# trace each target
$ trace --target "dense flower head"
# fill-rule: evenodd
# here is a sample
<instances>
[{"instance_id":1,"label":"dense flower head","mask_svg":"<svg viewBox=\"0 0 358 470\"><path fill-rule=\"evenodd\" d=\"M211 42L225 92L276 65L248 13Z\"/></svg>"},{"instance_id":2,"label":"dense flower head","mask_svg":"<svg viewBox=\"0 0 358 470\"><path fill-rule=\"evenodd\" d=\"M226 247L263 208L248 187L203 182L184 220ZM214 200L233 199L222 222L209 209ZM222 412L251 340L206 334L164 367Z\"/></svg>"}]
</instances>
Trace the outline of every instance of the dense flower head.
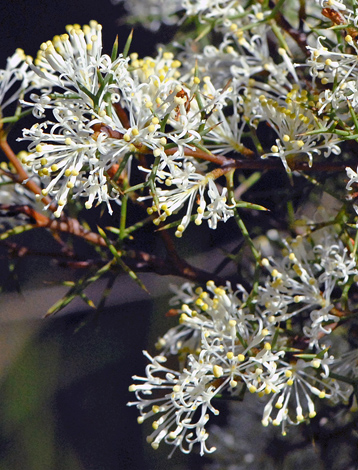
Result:
<instances>
[{"instance_id":1,"label":"dense flower head","mask_svg":"<svg viewBox=\"0 0 358 470\"><path fill-rule=\"evenodd\" d=\"M51 196L58 205L55 215L59 217L69 197L85 196L87 200L85 207L90 208L96 202L106 202L109 212L113 212L110 201L120 197L118 190L111 184L109 174L113 174L113 169L127 159L126 170L130 174L130 154L147 154L159 159L156 172L152 175L152 167L142 170L155 177L156 185L151 195L155 203L159 203L159 217L177 212L189 199L186 217L180 226L185 228L190 218L193 201L197 193L201 194L197 224L206 217L211 228L216 228L218 220L226 220L233 215L233 202L227 201L226 188L220 193L214 182L215 175L205 175L205 166L194 158L185 154L185 150L195 151L196 142L201 142L200 132L205 112L208 116L218 112L225 105L232 92L232 88L216 89L208 77L199 78L193 73L182 79L180 69L181 63L174 55L159 48L157 56L141 59L133 52L127 60L121 55L114 59L102 54L101 26L94 21L80 29L79 25L68 26L68 33L44 43L32 68L46 85L41 88L41 94L31 94L31 101L24 104L32 106L35 117L42 118L51 113L51 118L24 130L23 139L31 141L29 148L30 153L22 162L44 180L43 194ZM178 149L169 155L164 152L167 145L175 145ZM165 180L165 186L171 185L174 189L168 190L161 188ZM208 199L202 197L204 189ZM184 231L179 228L178 235Z\"/></svg>"},{"instance_id":2,"label":"dense flower head","mask_svg":"<svg viewBox=\"0 0 358 470\"><path fill-rule=\"evenodd\" d=\"M329 232L321 232L320 242L313 246L300 236L288 243L285 251L285 255L281 261L264 259L263 264L270 272L270 276L266 281L264 287L260 287L258 302L265 307L265 312L273 323L285 321L297 315L310 315L303 330L312 344L318 346L320 339L331 332L330 324L340 320L334 309L333 289L348 283L349 278L353 280L357 273L356 262L342 243Z\"/></svg>"},{"instance_id":3,"label":"dense flower head","mask_svg":"<svg viewBox=\"0 0 358 470\"><path fill-rule=\"evenodd\" d=\"M172 306L179 304L178 312L180 316L179 325L169 330L157 343L157 347L162 350L161 355L153 358L145 352L150 362L147 368L145 377L134 376L135 383L130 388L136 395L137 401L129 403L137 406L140 412L139 423L149 418L156 418L152 425L155 430L148 439L156 449L162 440L189 453L195 443L200 443L200 453L213 452L205 446L208 435L206 428L210 415L219 413L210 401L215 397L227 396L238 397L247 391L260 398L267 397L263 412L262 423L265 427L270 423L281 428L284 435L288 425L297 424L316 417L315 400L328 398L333 402L347 399L353 390L348 387L343 387L329 376L331 368L338 362L324 347L313 352L315 347L301 355L297 345L292 349L292 339L273 321L271 313L260 309L258 300L250 309L248 293L239 285L234 292L229 284L225 287L218 287L210 280L205 289L196 288L187 283L177 290ZM336 282L355 272L354 266L336 253L339 247L332 247L332 252L320 260L326 271L319 270L322 283L330 276L334 276ZM302 283L314 278L304 247L299 242L294 246L296 273L291 279L298 275ZM179 371L168 369L163 365L170 355L176 355L180 363ZM293 274L287 265L282 264L287 273L287 278ZM316 322L330 319L315 319L311 314L313 329ZM299 311L280 318L281 323ZM317 246L315 251L324 252L322 246ZM286 289L287 298L294 294ZM322 294L317 289L316 298ZM305 327L301 333L305 337ZM321 300L312 300L313 304Z\"/></svg>"},{"instance_id":4,"label":"dense flower head","mask_svg":"<svg viewBox=\"0 0 358 470\"><path fill-rule=\"evenodd\" d=\"M299 90L297 86L294 86L291 92L288 93L283 101L281 98L274 99L263 94L258 97L261 105L261 120L270 123L272 129L276 132L279 137L271 147L271 151L263 155L264 158L271 156L276 156L280 157L287 171L290 172L289 161L291 158L304 153L308 156L310 166L312 165L314 153L323 153L325 157L329 156L331 152L335 154L340 154L340 149L337 145L339 141L334 134L327 133L318 134L313 132L323 128L325 123L318 120L309 107L313 104L309 102L308 94L306 90Z\"/></svg>"},{"instance_id":5,"label":"dense flower head","mask_svg":"<svg viewBox=\"0 0 358 470\"><path fill-rule=\"evenodd\" d=\"M12 164L0 168L1 227L11 226L1 239L38 227L47 227L63 250L60 255L69 265L73 250L65 250L67 235L76 235L100 247L97 259L72 264L91 271L54 308L61 308L76 294L92 306L83 289L104 273L116 277L119 266L143 287L135 271L168 272L194 281L175 288L169 315L178 317L178 323L156 341L157 355L143 351L148 363L142 376L134 375L130 390L136 397L128 404L139 409L138 424L150 420L152 429L146 441L156 450L163 442L187 454L197 447L201 455L214 452L208 436L210 419L220 413L216 402L227 398L241 406L248 394L256 402L263 427L277 426L285 436L289 428L316 418L325 403L345 406L357 396L358 353L355 334L358 275L357 260L357 217L352 220L348 199L357 199L358 169L354 151L358 138L358 18L356 6L345 0L255 2L235 0L124 0L132 19L156 31L161 24L185 26L168 46L160 45L151 57L130 51L131 34L121 54L116 40L109 56L103 49L101 24L91 20L88 25L67 25L65 33L43 43L34 61L19 48L0 72L0 148ZM238 268L227 281L225 262L217 265L213 282L207 272L181 261L167 232L163 238L167 259L137 250L133 233L153 222L159 233L170 229L180 239L191 222L199 227L205 220L211 230L231 219L240 233L239 247L227 253L227 260ZM88 231L80 211L103 203L120 227L107 227L110 237L98 226L99 236ZM17 141L26 141L27 151L16 155L7 143L7 136L18 120L32 113L33 122ZM341 208L318 222L320 210L315 202L334 199ZM263 222L255 215L241 218L241 209L267 210ZM19 221L31 219L31 223L14 228L8 221L7 212L12 210ZM250 199L267 197L266 175L271 176L267 209ZM111 278L100 302L101 307L114 283ZM23 253L16 244L8 244L12 252ZM346 172L346 189L337 172ZM308 182L295 186L301 175ZM239 200L246 191L249 202ZM139 207L134 217L128 212Z\"/></svg>"}]
</instances>

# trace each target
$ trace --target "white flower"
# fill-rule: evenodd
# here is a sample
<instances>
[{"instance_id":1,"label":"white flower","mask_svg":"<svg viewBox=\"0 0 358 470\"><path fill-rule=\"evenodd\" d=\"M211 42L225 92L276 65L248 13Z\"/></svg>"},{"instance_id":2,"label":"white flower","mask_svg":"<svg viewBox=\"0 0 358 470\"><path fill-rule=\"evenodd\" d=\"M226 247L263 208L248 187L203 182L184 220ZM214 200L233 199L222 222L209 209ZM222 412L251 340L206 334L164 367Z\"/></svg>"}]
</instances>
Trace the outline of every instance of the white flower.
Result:
<instances>
[{"instance_id":1,"label":"white flower","mask_svg":"<svg viewBox=\"0 0 358 470\"><path fill-rule=\"evenodd\" d=\"M352 187L353 185L358 183L358 167L356 173L352 168L348 167L346 167L347 177L348 175L349 180L346 186L347 191L348 190L352 190Z\"/></svg>"},{"instance_id":2,"label":"white flower","mask_svg":"<svg viewBox=\"0 0 358 470\"><path fill-rule=\"evenodd\" d=\"M7 106L23 97L24 93L30 89L30 84L33 74L29 69L28 65L26 62L27 57L25 55L23 49L17 49L13 55L7 59L6 69L0 69L0 122L4 115L4 111Z\"/></svg>"},{"instance_id":3,"label":"white flower","mask_svg":"<svg viewBox=\"0 0 358 470\"><path fill-rule=\"evenodd\" d=\"M282 382L278 385L279 391L273 394L264 409L262 423L265 427L270 423L276 426L282 426L282 434L286 435L286 424L298 424L305 420L316 417L315 405L313 400L316 396L321 399L328 398L335 403L340 399L346 400L348 396L335 380L326 377L318 378L315 370L317 366L299 359L295 364L289 364L282 362L277 372L281 377ZM294 412L293 417L290 411Z\"/></svg>"},{"instance_id":4,"label":"white flower","mask_svg":"<svg viewBox=\"0 0 358 470\"><path fill-rule=\"evenodd\" d=\"M67 28L68 33L60 36L55 36L53 40L43 43L34 64L30 64L33 70L41 77L47 80L53 87L57 86L72 92L75 90L85 101L89 101L88 93L96 94L99 88L97 71L110 60L108 56L102 56L102 26L93 20L89 25L84 25L82 29L77 25L69 25Z\"/></svg>"},{"instance_id":5,"label":"white flower","mask_svg":"<svg viewBox=\"0 0 358 470\"><path fill-rule=\"evenodd\" d=\"M175 448L179 447L182 452L189 453L197 442L200 446L200 454L213 452L215 448L207 449L206 442L208 435L205 426L209 418L208 411L214 414L219 413L211 404L211 400L217 392L217 388L210 383L216 378L209 363L204 364L196 360L193 356L189 356L188 365L181 373L168 368L163 365L166 360L164 356L151 357L146 351L144 353L151 363L146 368L146 377L133 376L133 379L142 383L132 385L129 389L135 392L137 401L128 403L128 405L136 405L142 415L137 419L140 424L146 419L154 417L156 418L152 425L154 430L147 440L156 450L162 440Z\"/></svg>"},{"instance_id":6,"label":"white flower","mask_svg":"<svg viewBox=\"0 0 358 470\"><path fill-rule=\"evenodd\" d=\"M279 138L271 148L271 152L266 153L261 157L276 156L280 158L287 172L291 172L288 159L293 158L300 154L307 154L310 166L312 165L314 153L322 153L323 149L326 149L323 153L326 158L330 153L339 154L341 149L338 146L339 140L332 134L326 133L312 134L310 133L324 127L323 123L319 123L318 119L309 108L308 103L308 95L306 90L299 91L297 87L293 87L292 91L288 93L285 100L268 98L262 94L259 99L262 107L260 119L269 123L271 127L277 134Z\"/></svg>"},{"instance_id":7,"label":"white flower","mask_svg":"<svg viewBox=\"0 0 358 470\"><path fill-rule=\"evenodd\" d=\"M258 301L260 305L264 305L266 309L264 313L270 316L270 321L274 322L285 321L290 318L301 314L306 311L310 312L310 319L306 321L303 331L310 338L311 344L318 346L320 337L331 333L330 324L340 320L333 312L333 303L331 296L334 288L347 283L348 279L357 274L355 260L347 254L347 250L340 241L327 232L320 232L316 235L321 242L313 248L300 236L287 245L287 253L281 262L264 260L263 265L271 272L271 277L266 280L265 287L260 287Z\"/></svg>"}]
</instances>

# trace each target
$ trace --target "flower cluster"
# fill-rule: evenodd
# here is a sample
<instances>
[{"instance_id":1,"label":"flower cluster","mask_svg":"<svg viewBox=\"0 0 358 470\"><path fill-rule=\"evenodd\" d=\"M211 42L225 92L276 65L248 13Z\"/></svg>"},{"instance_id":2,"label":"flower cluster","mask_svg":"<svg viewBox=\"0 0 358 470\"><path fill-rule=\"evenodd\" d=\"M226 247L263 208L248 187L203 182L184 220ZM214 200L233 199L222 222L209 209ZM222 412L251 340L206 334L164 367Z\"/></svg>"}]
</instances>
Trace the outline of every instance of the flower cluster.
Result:
<instances>
[{"instance_id":1,"label":"flower cluster","mask_svg":"<svg viewBox=\"0 0 358 470\"><path fill-rule=\"evenodd\" d=\"M269 316L270 323L277 324L298 315L306 319L307 324L304 328L304 332L311 344L319 347L319 340L332 331L329 325L339 321L339 312L334 309L334 301L333 292L337 287L346 285L356 279L358 272L355 259L351 256L341 242L328 232L319 233L315 235L320 242L313 246L300 236L286 244L284 259L279 262L272 260L264 259L262 263L270 272L270 276L260 290L258 302L265 308L264 312Z\"/></svg>"},{"instance_id":2,"label":"flower cluster","mask_svg":"<svg viewBox=\"0 0 358 470\"><path fill-rule=\"evenodd\" d=\"M180 324L171 329L156 344L162 351L161 355L153 358L145 352L150 361L144 377L134 376L136 383L129 388L136 394L137 401L129 404L136 405L140 412L139 423L154 417L153 431L148 440L156 449L162 440L189 453L195 443L199 444L201 454L215 450L206 446L208 434L205 426L211 413L215 415L219 411L211 404L212 398L229 396L242 399L246 391L267 399L263 411L262 424L280 426L284 435L288 424L298 424L316 416L315 399L329 398L333 402L347 399L352 390L330 378L330 370L338 361L319 340L330 333L339 318L330 312L334 309L332 294L333 289L357 274L355 263L342 247L327 233L325 242L309 249L300 237L287 245L287 255L275 267L267 260L262 261L271 274L260 288L256 299L250 297L241 285L234 292L230 285L218 287L211 281L207 283L207 289L198 288L194 290L191 284L184 284L181 290L177 289L173 304L179 304ZM177 355L180 365L179 372L163 365L169 355ZM293 322L299 315L300 321Z\"/></svg>"},{"instance_id":3,"label":"flower cluster","mask_svg":"<svg viewBox=\"0 0 358 470\"><path fill-rule=\"evenodd\" d=\"M225 190L220 194L214 182L215 174L205 175L205 166L191 156L201 139L200 130L203 126L203 113L212 114L224 106L231 89L225 90L216 89L207 77L202 80L193 74L182 82L179 68L181 63L170 53L159 50L157 57L140 59L135 52L127 59L120 55L114 59L102 53L101 26L92 21L87 27L69 26L68 33L42 45L38 56L31 68L42 80L44 85L40 94L33 93L25 105L32 106L34 115L39 119L52 113L52 119L37 123L23 132L23 139L31 141L28 154L21 162L40 176L44 183L43 195L52 197L59 207L54 214L59 217L69 197L85 196L87 200L84 207L91 208L94 202L106 202L109 212L113 212L109 201L120 198L120 192L111 179L119 165L130 175L130 155L150 154L154 158L148 169L142 168L156 184L152 189L154 209L159 211L160 221L170 213L177 212L189 199L188 210L189 215L197 192L202 196L199 206L199 222L203 217L209 219L211 228L216 228L217 219L225 220L232 215L231 202L226 204ZM175 145L176 152L165 153L165 148ZM175 189L163 190L162 183ZM160 160L153 171L155 158ZM203 197L205 191L210 202ZM180 225L185 228L187 220ZM191 155L184 153L189 148ZM201 99L196 99L197 93Z\"/></svg>"},{"instance_id":4,"label":"flower cluster","mask_svg":"<svg viewBox=\"0 0 358 470\"><path fill-rule=\"evenodd\" d=\"M229 172L233 163L222 158L228 153L252 157L254 152L243 144L244 135L251 132L255 135L261 124L269 125L272 131L272 141L267 152L267 135L262 146L261 158L279 157L287 171L291 172L291 164L306 154L311 166L314 154L338 154L340 139L329 131L326 116L319 118L314 114L317 96L301 89L295 67L285 49L278 47L276 57L271 57L269 50L269 29L262 19L261 7L241 11L240 24L232 23L219 47L209 46L195 53L188 47L177 56L160 48L156 56L140 59L136 52L127 57L114 51L111 56L102 53L101 25L94 21L85 26L69 25L66 33L42 44L36 60L32 63L28 60L37 89L22 105L31 107L34 115L40 122L23 131L23 140L30 141L28 154L21 162L42 180L43 193L58 205L54 215L59 217L69 200L84 197L87 210L97 203L106 202L109 212L113 213L112 200L120 202L124 189L129 190L132 165L137 164L147 177L142 186L147 192L137 200L153 199L149 211L157 225L170 216L186 208L175 234L180 237L191 220L200 225L206 218L210 228L216 229L218 221L226 221L233 216L236 203L234 196L217 181ZM221 163L225 168L212 168L210 161ZM260 76L267 73L267 82L263 83ZM208 4L203 10L217 8ZM120 182L126 180L126 188L122 188ZM229 2L224 8L234 8Z\"/></svg>"},{"instance_id":5,"label":"flower cluster","mask_svg":"<svg viewBox=\"0 0 358 470\"><path fill-rule=\"evenodd\" d=\"M27 229L49 227L67 262L73 254L60 235L65 231L97 245L100 259L77 264L91 267L91 274L72 287L68 295L55 305L55 312L77 295L91 304L83 290L105 273L117 275L118 265L143 287L135 271L153 270L181 276L192 281L176 289L171 305L180 322L157 341L158 356L143 352L148 361L144 376L134 376L130 391L136 394L130 405L139 408L139 424L151 419L152 430L147 440L156 450L163 441L187 454L198 446L202 455L216 450L209 442L209 417L219 414L219 399L242 402L249 393L259 405L262 426L279 426L284 436L289 426L314 419L323 404L345 404L357 390L358 358L355 339L349 332L355 320L358 277L357 258L357 217L350 212L347 191L355 203L358 168L354 150L358 137L358 9L345 0L335 0L258 2L229 0L131 0L124 3L131 16L153 30L165 25L183 24L188 37L177 34L169 46L160 45L150 57L130 51L131 35L120 53L117 39L109 55L103 49L101 24L68 25L65 33L42 44L35 60L18 49L0 72L0 148L11 163L0 168L1 215L6 217L10 207L33 218ZM190 222L214 229L233 218L243 243L227 257L243 267L239 277L219 277L221 263L214 276L181 260L167 232L163 237L167 254L166 260L128 246L135 233L151 222L161 231L175 227L175 236L181 238ZM82 219L81 207L88 209L103 202L120 226L92 233ZM15 155L7 141L8 133L23 116L32 114L34 120L17 141L26 142L27 151ZM329 196L338 206L336 215L316 223L316 212ZM241 217L241 209L267 210L262 224L254 214L246 227L246 216ZM11 227L2 238L21 233ZM100 302L101 306L110 291L111 281ZM133 218L128 214L133 207L140 208ZM14 251L22 252L16 244L9 244ZM102 266L95 275L92 266ZM249 200L241 200L245 191Z\"/></svg>"}]
</instances>

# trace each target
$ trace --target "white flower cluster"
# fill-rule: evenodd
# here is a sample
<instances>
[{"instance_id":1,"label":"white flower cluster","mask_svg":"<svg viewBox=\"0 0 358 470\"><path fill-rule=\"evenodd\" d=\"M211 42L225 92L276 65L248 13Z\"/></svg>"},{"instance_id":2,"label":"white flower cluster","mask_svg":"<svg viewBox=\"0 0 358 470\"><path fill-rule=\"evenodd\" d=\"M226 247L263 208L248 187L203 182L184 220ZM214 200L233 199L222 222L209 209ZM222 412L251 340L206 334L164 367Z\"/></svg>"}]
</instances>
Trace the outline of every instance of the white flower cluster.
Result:
<instances>
[{"instance_id":1,"label":"white flower cluster","mask_svg":"<svg viewBox=\"0 0 358 470\"><path fill-rule=\"evenodd\" d=\"M269 50L269 27L260 21L261 6L256 6L240 15L242 30L236 23L229 26L220 47L209 46L194 53L189 43L178 59L171 53L159 49L157 56L140 59L135 52L128 57L113 52L112 57L102 53L101 25L94 21L82 28L78 25L67 26L67 33L43 43L34 64L28 59L32 81L26 90L37 88L23 104L32 108L34 116L41 121L23 131L23 140L30 141L28 154L21 162L42 179L43 194L58 204L54 215L59 217L70 198L86 197L85 208L104 201L112 214L111 200L120 201L123 189L117 184L120 178L130 180L131 165L138 161L139 167L146 175L147 194L138 200L152 198L152 207L148 208L156 224L164 222L168 217L186 208L175 234L180 237L192 219L198 226L206 219L210 228L215 229L219 221L226 221L233 216L236 202L225 187L218 185L217 180L231 169L211 168L209 161L215 161L215 155L238 154L253 156L253 151L246 148L242 141L244 134L262 125L271 127L270 138L266 135L261 157L279 157L287 171L291 171L290 162L305 154L312 165L314 154L338 154L340 139L326 129L327 117L318 118L314 113L317 100L309 92L301 89L295 68L286 50L279 47L275 60ZM19 70L28 68L27 63L22 63ZM261 78L262 73L268 76L264 83ZM228 1L224 8L233 8Z\"/></svg>"},{"instance_id":2,"label":"white flower cluster","mask_svg":"<svg viewBox=\"0 0 358 470\"><path fill-rule=\"evenodd\" d=\"M202 168L195 158L185 156L185 149L195 150L195 142L201 139L198 129L202 123L202 113L209 112L225 103L226 94L214 89L209 79L202 81L193 75L184 83L180 78L180 62L174 59L173 54L160 50L155 58L138 59L137 54L132 54L130 60L120 55L114 59L102 53L101 26L93 21L88 27L70 26L67 33L43 44L35 63L29 65L45 83L40 95L32 94L30 104L36 117L42 118L50 111L53 118L36 124L24 132L24 139L32 141L29 147L30 154L22 161L42 178L45 186L42 194L52 196L59 206L55 214L59 217L70 195L87 197L86 208L90 208L95 201L106 202L111 213L110 199L119 199L118 190L109 184L109 174L114 174L117 165L128 163L130 154L150 154L160 159L155 176L158 186L158 194L152 194L161 205L157 209L167 216L171 212L179 210L187 199L198 192L202 195L207 185L209 201L208 205L203 198L199 205L202 218L206 207L206 216L214 229L218 218L226 220L232 213L223 202L226 194L220 195L212 183L213 177L203 175ZM166 145L174 145L178 150L169 156L163 151ZM177 189L168 191L161 189L162 182ZM196 92L202 94L201 107L194 98ZM186 178L195 183L189 183L189 191Z\"/></svg>"},{"instance_id":3,"label":"white flower cluster","mask_svg":"<svg viewBox=\"0 0 358 470\"><path fill-rule=\"evenodd\" d=\"M308 63L314 84L319 81L321 90L317 102L317 106L320 114L334 110L343 118L348 115L347 102L356 112L358 108L358 75L357 46L351 35L347 34L345 37L345 45L336 46L333 48L329 46L330 42L326 41L326 37L322 36L318 37L316 47L309 47L310 53L310 57ZM343 50L349 47L349 51Z\"/></svg>"},{"instance_id":4,"label":"white flower cluster","mask_svg":"<svg viewBox=\"0 0 358 470\"><path fill-rule=\"evenodd\" d=\"M340 285L346 285L350 279L356 279L358 272L355 259L350 255L340 240L334 238L330 233L316 233L319 241L314 247L300 236L288 243L284 258L279 262L272 260L264 259L262 263L270 272L270 277L265 281L265 286L260 288L258 303L265 308L264 312L272 323L277 324L298 315L305 319L303 328L305 336L310 339L310 345L320 348L318 340L331 332L330 324L339 321L339 316L334 313L334 299L332 295L334 289Z\"/></svg>"},{"instance_id":5,"label":"white flower cluster","mask_svg":"<svg viewBox=\"0 0 358 470\"><path fill-rule=\"evenodd\" d=\"M336 314L332 291L356 277L355 263L338 241L326 232L323 244L312 247L299 238L287 245L287 253L279 263L272 260L262 262L271 273L257 295L250 295L239 285L234 293L229 284L225 287L218 287L211 281L207 283L207 289L194 289L188 282L175 292L174 304L181 304L178 310L180 317L179 325L171 329L156 344L163 352L154 358L144 352L150 362L146 369L146 377L133 376L136 383L129 388L136 394L137 401L128 404L137 406L140 412L139 423L153 417L153 432L147 439L156 450L162 440L189 453L195 443L200 444L200 454L216 450L205 445L209 434L205 428L211 414L218 414L212 403L213 398L229 396L242 399L246 391L261 397L266 397L262 420L264 427L270 423L281 428L284 435L288 424L298 424L316 416L315 403L317 398L328 398L334 402L347 399L353 389L329 377L333 368L344 370L348 362L357 361L356 352L341 363L327 347L326 339L340 318ZM176 355L181 365L179 371L164 366L169 355Z\"/></svg>"},{"instance_id":6,"label":"white flower cluster","mask_svg":"<svg viewBox=\"0 0 358 470\"><path fill-rule=\"evenodd\" d=\"M144 1L138 0L111 0L112 4L117 4L123 2L125 7L132 19L137 22L141 22L142 25L153 31L157 31L160 27L161 23L168 25L176 24L179 19L177 13L182 10L182 0L148 0Z\"/></svg>"}]
</instances>

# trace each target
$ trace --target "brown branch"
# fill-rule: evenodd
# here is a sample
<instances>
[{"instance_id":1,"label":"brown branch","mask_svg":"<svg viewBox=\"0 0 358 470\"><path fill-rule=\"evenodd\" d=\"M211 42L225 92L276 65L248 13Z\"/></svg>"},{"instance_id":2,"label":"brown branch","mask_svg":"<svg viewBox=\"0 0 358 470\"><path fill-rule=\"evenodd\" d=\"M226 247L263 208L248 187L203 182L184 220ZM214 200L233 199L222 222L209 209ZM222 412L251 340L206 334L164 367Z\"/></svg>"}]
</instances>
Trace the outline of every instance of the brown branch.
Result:
<instances>
[{"instance_id":1,"label":"brown branch","mask_svg":"<svg viewBox=\"0 0 358 470\"><path fill-rule=\"evenodd\" d=\"M290 167L291 171L320 172L332 172L345 171L345 167L357 168L358 162L356 159L355 161L339 162L313 162L311 167L308 162L298 162L290 161ZM229 165L233 168L240 169L265 170L276 170L283 169L282 162L278 157L273 159L264 159L252 161L242 160L235 160L232 164L230 161Z\"/></svg>"},{"instance_id":2,"label":"brown branch","mask_svg":"<svg viewBox=\"0 0 358 470\"><path fill-rule=\"evenodd\" d=\"M308 43L307 42L307 34L302 31L295 29L286 19L282 14L283 13L278 12L275 17L275 20L280 27L293 39L304 53L307 57L309 54L307 47ZM272 10L275 6L274 2L270 1L269 4Z\"/></svg>"},{"instance_id":3,"label":"brown branch","mask_svg":"<svg viewBox=\"0 0 358 470\"><path fill-rule=\"evenodd\" d=\"M18 174L13 176L16 178L16 182L20 183L20 184L26 181L24 184L27 188L35 194L42 195L41 189L34 181L30 179L27 173L24 169L19 160L7 142L6 137L0 135L0 147L8 159L14 167L17 173ZM41 199L44 204L47 205L51 204L51 199L47 196ZM50 209L54 211L56 208L50 206Z\"/></svg>"},{"instance_id":4,"label":"brown branch","mask_svg":"<svg viewBox=\"0 0 358 470\"><path fill-rule=\"evenodd\" d=\"M124 253L123 259L128 265L130 267L137 272L151 272L160 275L172 275L181 277L200 284L205 284L210 280L214 281L217 285L225 285L226 280L212 273L200 269L193 266L176 256L173 263L173 257L168 256L167 258L163 259L145 252L132 250Z\"/></svg>"},{"instance_id":5,"label":"brown branch","mask_svg":"<svg viewBox=\"0 0 358 470\"><path fill-rule=\"evenodd\" d=\"M234 159L228 158L222 155L216 155L212 153L208 153L202 150L198 149L194 150L188 149L186 148L184 152L185 156L190 156L208 161L209 161L216 164L221 166L230 164L230 163L235 161ZM171 155L175 154L178 150L178 148L176 147L171 149L165 150L166 155Z\"/></svg>"},{"instance_id":6,"label":"brown branch","mask_svg":"<svg viewBox=\"0 0 358 470\"><path fill-rule=\"evenodd\" d=\"M123 259L127 265L135 271L142 272L152 272L164 276L169 275L178 276L202 284L212 279L217 284L224 285L225 281L219 277L201 269L196 268L180 258L172 247L172 242L167 239L167 246L168 256L164 259L148 253L141 251L130 250L123 253ZM52 220L45 216L39 219L36 212L30 206L14 206L2 204L0 210L7 210L16 213L24 214L32 218L36 221L36 228L46 228L52 230L71 234L84 239L90 243L105 247L109 246L99 234L85 230L80 224L77 219L57 220ZM86 263L80 264L76 262L76 267L85 268L88 266ZM23 255L32 253L23 251Z\"/></svg>"},{"instance_id":7,"label":"brown branch","mask_svg":"<svg viewBox=\"0 0 358 470\"><path fill-rule=\"evenodd\" d=\"M99 234L85 230L81 225L77 219L69 218L58 219L52 220L47 216L38 212L31 207L26 205L10 205L0 204L0 210L6 211L11 211L17 213L21 213L33 219L36 223L36 227L41 228L45 228L59 232L69 233L84 239L89 242L103 247L107 246L106 242Z\"/></svg>"},{"instance_id":8,"label":"brown branch","mask_svg":"<svg viewBox=\"0 0 358 470\"><path fill-rule=\"evenodd\" d=\"M270 170L282 170L284 169L280 158L274 158L250 160L246 159L235 159L226 157L223 155L218 155L210 153L207 153L199 149L193 150L189 149L185 149L184 153L185 155L212 162L220 166L225 169L238 169L259 170L263 171ZM308 162L298 161L290 161L290 167L291 171L326 172L344 171L346 167L357 169L358 161L336 162L313 162L311 167ZM176 147L165 151L166 155L173 155L178 150Z\"/></svg>"}]
</instances>

